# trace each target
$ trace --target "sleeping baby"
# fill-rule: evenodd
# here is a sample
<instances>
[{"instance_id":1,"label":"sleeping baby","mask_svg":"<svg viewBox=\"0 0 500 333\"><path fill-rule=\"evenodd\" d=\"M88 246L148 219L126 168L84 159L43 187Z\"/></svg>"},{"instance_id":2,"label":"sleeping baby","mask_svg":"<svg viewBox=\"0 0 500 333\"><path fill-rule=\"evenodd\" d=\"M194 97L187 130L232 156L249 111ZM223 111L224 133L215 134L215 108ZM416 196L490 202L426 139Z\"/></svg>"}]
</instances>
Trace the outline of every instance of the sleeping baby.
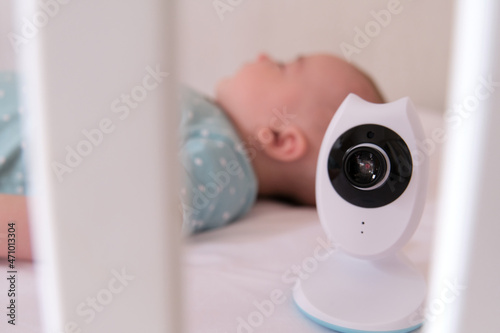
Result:
<instances>
[{"instance_id":1,"label":"sleeping baby","mask_svg":"<svg viewBox=\"0 0 500 333\"><path fill-rule=\"evenodd\" d=\"M185 181L181 191L184 230L189 233L216 228L238 219L250 210L257 197L276 198L303 205L315 205L315 182L316 162L323 136L332 117L344 98L351 92L370 102L383 103L383 98L372 80L357 68L334 56L318 54L299 58L286 64L274 61L265 55L260 55L256 61L244 65L234 76L222 80L217 86L215 100L208 99L191 90L184 91L181 99L182 125L180 159L185 171Z\"/></svg>"},{"instance_id":2,"label":"sleeping baby","mask_svg":"<svg viewBox=\"0 0 500 333\"><path fill-rule=\"evenodd\" d=\"M370 102L381 103L383 99L374 83L360 70L337 57L319 54L298 58L294 61L286 64L274 61L265 55L260 55L256 61L246 64L233 76L222 80L217 86L215 100L211 100L190 89L183 89L181 95L181 121L179 158L181 162L184 182L180 194L184 233L189 234L222 226L238 219L250 210L257 197L276 198L303 205L315 205L315 180L316 162L323 136L332 117L344 98L351 92ZM18 221L18 237L26 247L19 250L19 258L31 258L25 193L26 187L21 152L21 139L15 77L14 73L3 73L0 77L0 218L4 221L13 220ZM0 246L6 240L0 239ZM0 251L0 257L6 254Z\"/></svg>"}]
</instances>

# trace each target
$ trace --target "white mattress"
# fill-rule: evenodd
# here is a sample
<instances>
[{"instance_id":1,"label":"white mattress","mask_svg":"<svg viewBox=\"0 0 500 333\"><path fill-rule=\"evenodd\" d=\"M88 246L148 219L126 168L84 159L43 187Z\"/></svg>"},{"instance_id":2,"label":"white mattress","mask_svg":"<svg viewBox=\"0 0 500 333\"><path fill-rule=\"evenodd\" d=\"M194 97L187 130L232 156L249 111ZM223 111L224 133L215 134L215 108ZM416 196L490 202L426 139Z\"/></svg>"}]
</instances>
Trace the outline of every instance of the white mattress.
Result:
<instances>
[{"instance_id":1,"label":"white mattress","mask_svg":"<svg viewBox=\"0 0 500 333\"><path fill-rule=\"evenodd\" d=\"M308 320L299 313L292 300L292 269L312 257L320 243L317 238L326 239L314 208L296 207L277 202L260 201L244 219L222 229L204 233L187 239L185 248L184 267L186 323L188 333L263 332L331 332ZM34 264L18 262L18 307L16 328L6 324L4 309L0 323L0 332L40 332L38 311L40 307L36 292ZM421 223L415 234L403 251L427 275L433 232L438 164L438 154L434 152L431 156L431 186L427 199L427 203ZM440 125L439 113L419 108L427 134ZM0 284L0 304L6 304L7 281L2 277ZM270 306L271 295L277 294L282 303ZM7 265L4 259L0 265L0 271L7 272ZM264 310L259 310L256 303L261 304Z\"/></svg>"}]
</instances>

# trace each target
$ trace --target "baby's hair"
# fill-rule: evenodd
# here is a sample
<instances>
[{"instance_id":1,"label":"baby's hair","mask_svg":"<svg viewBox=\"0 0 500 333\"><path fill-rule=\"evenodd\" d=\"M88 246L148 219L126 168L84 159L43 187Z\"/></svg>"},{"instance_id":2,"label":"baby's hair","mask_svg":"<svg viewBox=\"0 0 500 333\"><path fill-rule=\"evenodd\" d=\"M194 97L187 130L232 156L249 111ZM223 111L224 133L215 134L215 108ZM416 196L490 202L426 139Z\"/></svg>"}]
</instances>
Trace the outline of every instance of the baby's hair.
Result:
<instances>
[{"instance_id":1,"label":"baby's hair","mask_svg":"<svg viewBox=\"0 0 500 333\"><path fill-rule=\"evenodd\" d=\"M377 101L378 99L377 103L386 103L385 100L385 99L380 91L379 87L377 85L371 77L372 76L370 76L364 72L361 71L362 74L369 83L372 88L373 88Z\"/></svg>"},{"instance_id":2,"label":"baby's hair","mask_svg":"<svg viewBox=\"0 0 500 333\"><path fill-rule=\"evenodd\" d=\"M314 115L314 117L303 117L304 121L298 125L303 128L307 135L316 137L316 140L323 135L332 118L345 97L350 93L354 93L366 100L373 103L385 103L385 99L381 93L379 88L371 76L357 66L350 64L350 72L354 80L348 83L347 82L342 94L338 95L339 98L335 100L318 98L317 102L319 103L314 106L318 106L317 111ZM352 82L357 82L353 84Z\"/></svg>"},{"instance_id":3,"label":"baby's hair","mask_svg":"<svg viewBox=\"0 0 500 333\"><path fill-rule=\"evenodd\" d=\"M354 65L353 66L363 78L367 81L369 85L372 89L374 94L375 100L371 102L380 103L386 103L385 99L380 91L379 87L377 85L370 75L365 72L358 67Z\"/></svg>"}]
</instances>

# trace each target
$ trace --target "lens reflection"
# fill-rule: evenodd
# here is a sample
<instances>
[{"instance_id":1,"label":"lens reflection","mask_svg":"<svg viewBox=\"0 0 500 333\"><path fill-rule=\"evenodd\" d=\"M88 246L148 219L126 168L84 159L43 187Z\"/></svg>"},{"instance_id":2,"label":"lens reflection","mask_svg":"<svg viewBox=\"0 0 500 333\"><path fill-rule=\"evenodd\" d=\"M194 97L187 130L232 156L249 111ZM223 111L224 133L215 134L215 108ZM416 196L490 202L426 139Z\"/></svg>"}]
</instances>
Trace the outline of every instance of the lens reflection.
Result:
<instances>
[{"instance_id":1,"label":"lens reflection","mask_svg":"<svg viewBox=\"0 0 500 333\"><path fill-rule=\"evenodd\" d=\"M386 165L384 157L379 152L372 148L368 147L359 147L352 150L345 159L344 167L344 171L347 177L352 184L358 187L367 188L375 185L384 177L386 170Z\"/></svg>"}]
</instances>

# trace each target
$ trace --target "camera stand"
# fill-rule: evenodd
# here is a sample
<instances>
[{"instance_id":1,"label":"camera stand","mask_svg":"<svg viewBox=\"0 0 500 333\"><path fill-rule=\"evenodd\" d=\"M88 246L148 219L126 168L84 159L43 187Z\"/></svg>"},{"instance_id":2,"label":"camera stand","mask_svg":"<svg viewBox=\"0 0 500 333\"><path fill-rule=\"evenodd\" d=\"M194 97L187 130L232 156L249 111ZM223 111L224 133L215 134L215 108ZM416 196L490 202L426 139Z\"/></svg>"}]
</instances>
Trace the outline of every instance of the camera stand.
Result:
<instances>
[{"instance_id":1,"label":"camera stand","mask_svg":"<svg viewBox=\"0 0 500 333\"><path fill-rule=\"evenodd\" d=\"M423 277L403 254L399 253L377 260L370 260L358 259L336 250L305 280L298 280L293 292L295 301L300 310L309 318L319 324L339 332L351 333L382 332L401 333L410 332L420 327L423 321L423 309L426 292L426 284Z\"/></svg>"}]
</instances>

